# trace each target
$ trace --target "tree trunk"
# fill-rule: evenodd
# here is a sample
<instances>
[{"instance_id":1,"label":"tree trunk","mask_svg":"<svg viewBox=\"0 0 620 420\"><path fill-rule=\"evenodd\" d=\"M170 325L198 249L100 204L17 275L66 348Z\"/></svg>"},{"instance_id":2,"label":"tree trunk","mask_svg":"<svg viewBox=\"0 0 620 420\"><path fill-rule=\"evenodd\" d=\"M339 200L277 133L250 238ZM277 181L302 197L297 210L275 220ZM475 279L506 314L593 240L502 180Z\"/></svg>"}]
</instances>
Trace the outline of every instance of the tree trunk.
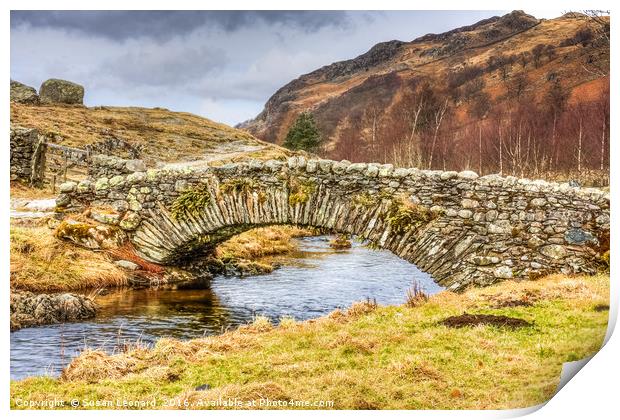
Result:
<instances>
[{"instance_id":1,"label":"tree trunk","mask_svg":"<svg viewBox=\"0 0 620 420\"><path fill-rule=\"evenodd\" d=\"M479 145L478 143L479 149L479 166L478 171L479 175L482 175L482 143L481 126L482 122L480 121L479 121Z\"/></svg>"},{"instance_id":2,"label":"tree trunk","mask_svg":"<svg viewBox=\"0 0 620 420\"><path fill-rule=\"evenodd\" d=\"M601 143L600 167L600 171L604 170L605 147L606 133L606 121L604 121L603 124L602 136Z\"/></svg>"},{"instance_id":3,"label":"tree trunk","mask_svg":"<svg viewBox=\"0 0 620 420\"><path fill-rule=\"evenodd\" d=\"M498 127L499 139L499 174L503 176L503 157L502 153L503 145L502 135L501 128L501 120L500 123Z\"/></svg>"},{"instance_id":4,"label":"tree trunk","mask_svg":"<svg viewBox=\"0 0 620 420\"><path fill-rule=\"evenodd\" d=\"M581 172L582 146L582 118L580 118L579 121L579 128L578 149L578 165L577 169L579 173Z\"/></svg>"}]
</instances>

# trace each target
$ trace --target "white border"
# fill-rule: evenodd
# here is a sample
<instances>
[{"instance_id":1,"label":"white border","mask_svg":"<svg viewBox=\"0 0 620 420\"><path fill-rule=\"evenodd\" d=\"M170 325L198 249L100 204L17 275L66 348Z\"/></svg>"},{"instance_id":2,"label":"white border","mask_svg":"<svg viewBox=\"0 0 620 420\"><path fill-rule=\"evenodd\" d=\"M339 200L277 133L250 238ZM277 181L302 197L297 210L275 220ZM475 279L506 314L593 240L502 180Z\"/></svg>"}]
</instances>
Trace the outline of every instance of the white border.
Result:
<instances>
[{"instance_id":1,"label":"white border","mask_svg":"<svg viewBox=\"0 0 620 420\"><path fill-rule=\"evenodd\" d=\"M528 11L556 9L565 10L600 9L611 10L613 17L618 9L611 1L580 2L576 1L489 1L479 0L461 1L437 0L433 2L386 0L378 1L360 0L354 1L332 0L297 1L293 3L280 0L263 0L259 2L247 0L229 0L225 2L204 2L181 0L173 2L123 0L97 0L85 2L71 0L43 1L21 1L9 0L2 3L4 10L1 16L3 53L2 58L4 73L1 132L8 133L10 114L8 97L10 72L9 62L10 40L9 10L14 9L131 9L135 10L164 9L254 9L282 9L383 10L428 9L432 10L521 9ZM408 418L413 416L421 418L466 418L473 419L514 417L534 412L527 418L538 419L600 419L615 418L618 414L618 386L620 374L620 338L611 334L617 317L619 289L616 275L616 254L612 252L612 301L607 345L561 391L544 406L521 410L487 411L381 411L381 416ZM5 133L0 190L2 201L2 222L0 226L0 237L3 243L0 259L2 289L0 299L0 321L4 331L0 356L3 376L0 409L12 417L38 418L43 416L70 418L87 415L95 417L110 416L109 412L67 412L9 411L9 310L8 306L9 280L9 141ZM185 412L181 415L205 417L268 418L288 418L291 413L270 411L232 412ZM612 114L611 135L611 162L617 162L617 116L618 93L612 82L611 103ZM351 414L359 418L369 418L378 414L370 412L327 411L319 415L331 418ZM618 215L614 204L612 208L612 248L616 250L617 236L616 221ZM612 44L612 72L618 69L617 51L615 40ZM123 411L112 415L126 417L145 416L144 412ZM159 418L170 417L169 410L147 414ZM612 26L612 38L616 40L619 34L614 22ZM315 412L301 411L294 416L309 417ZM612 198L615 188L615 175L612 170Z\"/></svg>"}]
</instances>

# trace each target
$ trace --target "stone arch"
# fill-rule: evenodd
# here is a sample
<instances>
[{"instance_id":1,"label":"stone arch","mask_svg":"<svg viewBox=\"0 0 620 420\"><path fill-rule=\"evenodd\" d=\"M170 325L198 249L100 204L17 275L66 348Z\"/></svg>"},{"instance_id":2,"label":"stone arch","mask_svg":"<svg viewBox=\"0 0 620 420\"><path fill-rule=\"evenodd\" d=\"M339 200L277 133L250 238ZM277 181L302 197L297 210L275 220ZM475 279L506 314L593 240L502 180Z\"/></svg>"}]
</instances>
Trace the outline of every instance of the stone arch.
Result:
<instances>
[{"instance_id":1,"label":"stone arch","mask_svg":"<svg viewBox=\"0 0 620 420\"><path fill-rule=\"evenodd\" d=\"M399 168L387 165L311 160L296 156L287 161L247 162L200 169L152 170L65 186L57 204L68 207L107 204L118 210L119 226L129 232L130 239L143 258L168 265L199 248L211 246L250 227L274 224L296 224L325 228L367 239L409 261L428 273L439 283L454 290L460 290L471 284L485 285L506 278L526 279L546 272L591 272L595 270L600 236L609 232L609 195L598 190L574 188L567 185L492 175L479 178L474 172L466 171L460 173Z\"/></svg>"}]
</instances>

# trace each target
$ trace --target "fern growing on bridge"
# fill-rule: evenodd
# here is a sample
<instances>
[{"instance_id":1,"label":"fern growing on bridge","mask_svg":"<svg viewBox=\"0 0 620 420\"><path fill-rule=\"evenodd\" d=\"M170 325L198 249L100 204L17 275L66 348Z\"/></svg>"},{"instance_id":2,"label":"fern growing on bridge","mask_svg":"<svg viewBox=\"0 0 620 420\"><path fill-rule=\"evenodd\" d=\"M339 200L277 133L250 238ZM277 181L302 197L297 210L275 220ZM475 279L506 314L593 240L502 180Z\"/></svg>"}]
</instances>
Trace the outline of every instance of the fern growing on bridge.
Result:
<instances>
[{"instance_id":1,"label":"fern growing on bridge","mask_svg":"<svg viewBox=\"0 0 620 420\"><path fill-rule=\"evenodd\" d=\"M188 215L197 216L201 210L205 208L211 198L211 194L207 185L199 185L184 191L174 200L171 206L171 216L176 220L180 220L185 219Z\"/></svg>"}]
</instances>

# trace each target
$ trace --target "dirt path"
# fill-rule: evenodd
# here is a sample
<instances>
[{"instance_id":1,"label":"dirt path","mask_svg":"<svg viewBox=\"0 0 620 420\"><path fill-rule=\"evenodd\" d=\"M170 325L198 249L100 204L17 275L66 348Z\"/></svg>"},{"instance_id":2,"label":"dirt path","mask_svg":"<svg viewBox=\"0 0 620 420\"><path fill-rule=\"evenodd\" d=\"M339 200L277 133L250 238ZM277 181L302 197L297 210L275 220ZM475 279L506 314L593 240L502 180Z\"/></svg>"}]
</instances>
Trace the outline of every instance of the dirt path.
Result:
<instances>
[{"instance_id":1,"label":"dirt path","mask_svg":"<svg viewBox=\"0 0 620 420\"><path fill-rule=\"evenodd\" d=\"M27 199L11 199L10 204L10 218L20 219L27 218L39 218L49 216L54 214L55 204L55 198L35 199L31 200Z\"/></svg>"},{"instance_id":2,"label":"dirt path","mask_svg":"<svg viewBox=\"0 0 620 420\"><path fill-rule=\"evenodd\" d=\"M241 141L235 141L217 145L207 152L203 158L191 161L187 161L168 163L161 163L157 166L164 169L179 169L187 167L198 167L207 166L210 162L233 159L247 153L255 152L265 149L267 146L261 144L251 145Z\"/></svg>"}]
</instances>

